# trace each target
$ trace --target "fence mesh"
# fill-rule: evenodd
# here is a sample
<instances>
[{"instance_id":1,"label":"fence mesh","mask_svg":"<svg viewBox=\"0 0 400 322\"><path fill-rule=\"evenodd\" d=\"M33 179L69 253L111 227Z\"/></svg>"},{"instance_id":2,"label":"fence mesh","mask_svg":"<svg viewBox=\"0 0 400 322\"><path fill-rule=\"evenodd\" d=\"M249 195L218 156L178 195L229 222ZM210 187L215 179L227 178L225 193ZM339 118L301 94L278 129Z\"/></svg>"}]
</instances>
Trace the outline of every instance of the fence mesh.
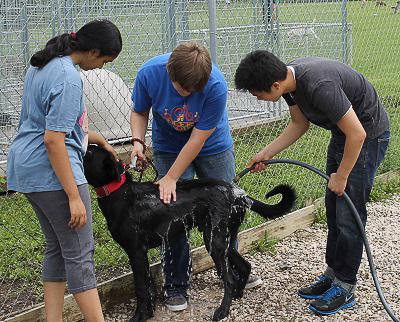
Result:
<instances>
[{"instance_id":1,"label":"fence mesh","mask_svg":"<svg viewBox=\"0 0 400 322\"><path fill-rule=\"evenodd\" d=\"M391 118L392 137L387 156L379 171L383 172L399 168L399 133L400 81L399 56L400 4L395 0L371 1L307 0L211 0L207 1L191 0L0 0L0 187L4 185L7 150L16 133L19 119L24 75L31 55L44 46L47 40L60 33L75 31L86 22L98 18L108 18L118 25L123 35L123 52L114 62L102 70L81 73L92 128L102 133L121 152L130 150L129 145L124 144L130 137L129 121L130 95L137 70L144 61L156 55L170 51L181 41L191 39L204 43L209 49L225 76L230 89L227 104L231 129L235 141L236 171L241 170L251 156L273 139L288 122L287 107L283 100L276 103L259 102L251 95L233 90L233 78L236 67L245 54L257 48L269 49L286 62L298 57L309 56L322 56L342 61L363 73L375 86ZM44 241L39 225L31 208L24 198L17 194L10 198L0 198L0 320L29 308L42 301L40 275ZM298 208L323 194L325 183L305 171L282 165L272 166L267 172L244 177L241 185L253 196L261 198L264 192L278 183L287 182L295 187L299 194ZM99 282L129 270L127 259L108 234L104 220L94 201L93 205L96 246L95 260ZM279 156L301 160L323 169L329 133L312 126L310 130L299 142ZM260 220L250 213L242 228L258 224Z\"/></svg>"}]
</instances>

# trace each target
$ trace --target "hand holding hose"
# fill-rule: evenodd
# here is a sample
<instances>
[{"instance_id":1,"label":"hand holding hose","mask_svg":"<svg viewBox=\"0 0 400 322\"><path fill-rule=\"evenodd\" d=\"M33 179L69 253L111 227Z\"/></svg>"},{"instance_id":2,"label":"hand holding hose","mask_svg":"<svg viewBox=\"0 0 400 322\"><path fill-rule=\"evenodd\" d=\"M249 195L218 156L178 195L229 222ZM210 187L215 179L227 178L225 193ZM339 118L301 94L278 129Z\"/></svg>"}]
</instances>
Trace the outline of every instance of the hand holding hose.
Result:
<instances>
[{"instance_id":1,"label":"hand holding hose","mask_svg":"<svg viewBox=\"0 0 400 322\"><path fill-rule=\"evenodd\" d=\"M265 148L252 157L250 161L246 166L246 168L250 169L250 172L255 173L253 172L258 172L264 170L265 170L268 165L262 161L270 160L273 156L270 155L269 150Z\"/></svg>"}]
</instances>

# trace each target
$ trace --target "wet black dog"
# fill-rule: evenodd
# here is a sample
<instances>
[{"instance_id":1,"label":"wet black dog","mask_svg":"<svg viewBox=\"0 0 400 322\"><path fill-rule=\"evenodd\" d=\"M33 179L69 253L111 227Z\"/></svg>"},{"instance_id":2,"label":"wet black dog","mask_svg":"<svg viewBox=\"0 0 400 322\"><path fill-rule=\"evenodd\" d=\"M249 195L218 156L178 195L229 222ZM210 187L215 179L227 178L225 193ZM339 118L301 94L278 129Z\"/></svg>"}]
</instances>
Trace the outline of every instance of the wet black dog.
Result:
<instances>
[{"instance_id":1,"label":"wet black dog","mask_svg":"<svg viewBox=\"0 0 400 322\"><path fill-rule=\"evenodd\" d=\"M125 173L123 165L113 159L110 153L96 145L90 145L84 158L84 170L88 181L102 197L97 198L99 205L105 217L112 236L128 255L132 269L137 299L136 315L129 321L145 321L153 316L155 306L147 253L148 249L160 246L164 240L172 240L177 232L197 227L203 233L204 243L224 281L224 295L221 305L214 313L213 320L224 319L229 313L232 299L241 297L252 267L234 248L234 242L237 237L239 227L244 218L246 209L253 209L265 218L276 218L281 216L291 208L295 199L294 191L289 186L278 186L265 197L282 193L282 200L276 205L268 205L248 197L244 191L232 184L214 180L192 180L177 183L177 201L166 205L160 200L158 186L149 182L139 183L133 182L129 173Z\"/></svg>"}]
</instances>

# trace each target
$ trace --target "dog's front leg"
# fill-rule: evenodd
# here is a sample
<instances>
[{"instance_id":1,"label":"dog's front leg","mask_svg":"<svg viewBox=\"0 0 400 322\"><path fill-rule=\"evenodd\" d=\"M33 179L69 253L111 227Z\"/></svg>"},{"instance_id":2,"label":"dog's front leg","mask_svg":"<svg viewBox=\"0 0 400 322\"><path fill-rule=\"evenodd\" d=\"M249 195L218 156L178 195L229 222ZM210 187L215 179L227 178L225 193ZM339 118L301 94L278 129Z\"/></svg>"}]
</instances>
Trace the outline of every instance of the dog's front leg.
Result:
<instances>
[{"instance_id":1,"label":"dog's front leg","mask_svg":"<svg viewBox=\"0 0 400 322\"><path fill-rule=\"evenodd\" d=\"M130 251L129 258L133 274L135 289L136 293L137 303L135 314L128 322L139 322L146 321L154 315L155 303L149 265L147 255L147 250L142 246Z\"/></svg>"}]
</instances>

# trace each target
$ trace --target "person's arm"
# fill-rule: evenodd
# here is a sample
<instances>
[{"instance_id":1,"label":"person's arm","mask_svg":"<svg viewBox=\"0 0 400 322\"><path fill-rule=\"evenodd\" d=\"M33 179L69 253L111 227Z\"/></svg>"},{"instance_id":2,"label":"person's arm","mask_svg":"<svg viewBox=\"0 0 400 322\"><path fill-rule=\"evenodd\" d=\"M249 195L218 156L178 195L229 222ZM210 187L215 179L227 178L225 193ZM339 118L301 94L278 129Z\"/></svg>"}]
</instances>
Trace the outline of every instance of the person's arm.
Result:
<instances>
[{"instance_id":1,"label":"person's arm","mask_svg":"<svg viewBox=\"0 0 400 322\"><path fill-rule=\"evenodd\" d=\"M145 143L145 136L148 124L149 112L145 112L141 113L131 110L130 120L130 124L132 136L132 138L136 138L141 140ZM135 165L140 167L145 159L144 151L144 147L137 141L133 143L133 149L131 155L131 162L133 162L134 158L137 157L137 161Z\"/></svg>"},{"instance_id":2,"label":"person's arm","mask_svg":"<svg viewBox=\"0 0 400 322\"><path fill-rule=\"evenodd\" d=\"M295 106L290 106L289 110L291 118L290 122L280 135L269 144L265 148L255 155L252 158L246 167L249 168L255 164L256 165L252 172L257 172L265 169L266 165L260 162L262 161L270 159L291 145L299 139L309 128L309 122L296 104Z\"/></svg>"},{"instance_id":3,"label":"person's arm","mask_svg":"<svg viewBox=\"0 0 400 322\"><path fill-rule=\"evenodd\" d=\"M116 152L113 148L107 141L103 136L96 132L91 130L89 130L88 137L88 142L91 144L97 144L97 145L102 147L106 150L108 151L114 156L115 160L118 160L118 157Z\"/></svg>"},{"instance_id":4,"label":"person's arm","mask_svg":"<svg viewBox=\"0 0 400 322\"><path fill-rule=\"evenodd\" d=\"M350 107L349 111L340 119L337 125L346 137L344 151L342 159L338 169L336 173L332 173L328 184L328 188L339 196L342 196L346 188L348 176L356 163L366 137L366 133L364 129L352 107Z\"/></svg>"},{"instance_id":5,"label":"person's arm","mask_svg":"<svg viewBox=\"0 0 400 322\"><path fill-rule=\"evenodd\" d=\"M172 195L172 201L176 201L176 183L180 177L191 163L196 157L199 153L204 145L206 141L211 135L214 132L215 128L208 130L201 130L193 128L191 135L188 141L184 146L180 152L177 158L165 176L157 182L155 183L159 185L160 197L164 203L170 203Z\"/></svg>"},{"instance_id":6,"label":"person's arm","mask_svg":"<svg viewBox=\"0 0 400 322\"><path fill-rule=\"evenodd\" d=\"M71 219L69 223L70 227L76 229L83 227L86 223L86 209L80 197L78 189L72 171L68 153L65 144L65 133L49 130L45 130L44 141L50 162L54 171L60 182L68 198L71 215Z\"/></svg>"}]
</instances>

